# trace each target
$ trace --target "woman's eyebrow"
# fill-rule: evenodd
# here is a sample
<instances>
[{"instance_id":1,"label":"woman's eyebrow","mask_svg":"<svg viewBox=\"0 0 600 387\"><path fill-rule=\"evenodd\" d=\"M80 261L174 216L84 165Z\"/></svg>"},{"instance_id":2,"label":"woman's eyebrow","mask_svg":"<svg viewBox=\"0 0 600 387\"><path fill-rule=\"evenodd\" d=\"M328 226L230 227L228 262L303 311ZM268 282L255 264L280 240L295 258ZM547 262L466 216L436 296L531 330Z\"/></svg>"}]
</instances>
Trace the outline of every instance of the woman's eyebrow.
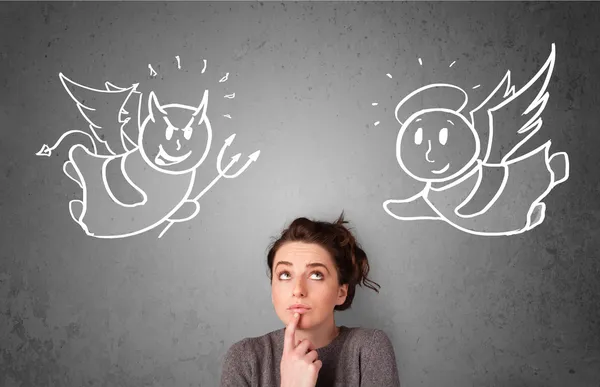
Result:
<instances>
[{"instance_id":1,"label":"woman's eyebrow","mask_svg":"<svg viewBox=\"0 0 600 387\"><path fill-rule=\"evenodd\" d=\"M324 264L317 262L313 263L309 263L305 266L308 267L323 267L329 274L329 270ZM276 268L281 264L288 266L292 266L294 265L290 262L286 261L279 261L275 267Z\"/></svg>"}]
</instances>

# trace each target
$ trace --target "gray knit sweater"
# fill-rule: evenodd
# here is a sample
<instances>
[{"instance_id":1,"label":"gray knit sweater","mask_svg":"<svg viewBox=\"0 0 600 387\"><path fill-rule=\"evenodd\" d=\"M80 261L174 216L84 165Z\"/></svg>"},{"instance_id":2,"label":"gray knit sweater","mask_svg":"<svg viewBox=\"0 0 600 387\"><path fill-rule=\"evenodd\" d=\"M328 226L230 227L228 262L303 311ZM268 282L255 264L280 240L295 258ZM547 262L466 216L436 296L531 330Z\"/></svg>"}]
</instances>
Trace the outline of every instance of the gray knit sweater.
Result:
<instances>
[{"instance_id":1,"label":"gray knit sweater","mask_svg":"<svg viewBox=\"0 0 600 387\"><path fill-rule=\"evenodd\" d=\"M339 334L329 345L317 349L318 357L323 363L317 379L316 387L399 387L400 383L394 350L391 342L383 330L357 327L340 326ZM221 387L280 387L280 365L283 349L285 327L260 336L242 339L231 346L224 358L221 380Z\"/></svg>"}]
</instances>

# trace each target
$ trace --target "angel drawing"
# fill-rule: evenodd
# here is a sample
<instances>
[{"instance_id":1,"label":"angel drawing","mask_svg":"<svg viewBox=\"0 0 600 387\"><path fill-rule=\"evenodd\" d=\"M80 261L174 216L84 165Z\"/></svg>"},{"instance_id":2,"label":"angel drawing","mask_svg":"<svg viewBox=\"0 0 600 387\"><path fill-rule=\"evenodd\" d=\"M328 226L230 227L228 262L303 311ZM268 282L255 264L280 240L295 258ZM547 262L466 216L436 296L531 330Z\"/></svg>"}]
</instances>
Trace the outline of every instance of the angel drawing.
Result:
<instances>
[{"instance_id":1,"label":"angel drawing","mask_svg":"<svg viewBox=\"0 0 600 387\"><path fill-rule=\"evenodd\" d=\"M402 169L415 180L424 183L424 188L414 195L404 199L390 199L383 203L384 210L392 217L402 220L441 220L466 233L488 236L515 235L532 229L544 222L546 206L543 200L555 186L567 180L569 176L569 159L565 152L550 153L551 139L534 148L536 136L543 125L541 115L550 97L547 91L555 63L555 47L553 43L551 52L541 69L518 92L512 84L509 70L499 84L482 103L469 112L469 118L462 112L467 103L467 94L459 87L448 84L431 84L418 89L407 96L396 107L396 118L401 125L396 144L396 157ZM429 93L438 93L448 91L456 95L444 103L453 107L428 106L410 114L401 114L404 105Z\"/></svg>"},{"instance_id":2,"label":"angel drawing","mask_svg":"<svg viewBox=\"0 0 600 387\"><path fill-rule=\"evenodd\" d=\"M208 101L208 89L201 94L196 105L162 104L153 90L147 98L147 116L143 114L144 95L137 90L138 84L123 88L106 81L104 89L96 89L78 84L60 73L59 77L65 89L75 103L79 111L89 124L89 130L74 130L64 133L52 148L45 144L36 155L49 156L65 137L76 133L85 135L85 141L70 147L63 171L68 177L78 184L82 191L82 198L69 202L70 215L88 235L99 238L123 238L145 232L159 226L164 226L159 239L173 223L189 221L200 212L199 199L221 178L234 178L238 176L259 158L260 150L248 156L247 162L234 174L227 174L228 170L239 160L241 154L235 154L224 169L221 165L224 151L233 141L235 134L227 138L217 157L217 177L199 192L195 192L196 170L206 159L212 143L212 127L207 113Z\"/></svg>"}]
</instances>

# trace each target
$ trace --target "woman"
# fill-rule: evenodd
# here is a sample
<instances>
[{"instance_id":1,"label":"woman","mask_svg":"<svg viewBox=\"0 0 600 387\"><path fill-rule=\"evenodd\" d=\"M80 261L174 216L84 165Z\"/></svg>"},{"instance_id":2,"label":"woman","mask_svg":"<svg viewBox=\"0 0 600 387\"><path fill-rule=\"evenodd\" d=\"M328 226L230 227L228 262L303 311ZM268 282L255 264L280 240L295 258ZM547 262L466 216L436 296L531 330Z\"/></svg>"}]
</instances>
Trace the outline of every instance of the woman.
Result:
<instances>
[{"instance_id":1,"label":"woman","mask_svg":"<svg viewBox=\"0 0 600 387\"><path fill-rule=\"evenodd\" d=\"M221 380L221 387L382 387L399 387L400 383L393 346L385 333L381 330L356 327L335 326L334 312L349 309L354 298L356 285L361 283L378 292L371 284L379 285L367 279L369 268L367 256L345 225L344 213L333 223L314 221L304 218L295 219L271 246L267 257L272 289L272 302L278 316L287 327L256 337L246 338L232 345L225 356Z\"/></svg>"}]
</instances>

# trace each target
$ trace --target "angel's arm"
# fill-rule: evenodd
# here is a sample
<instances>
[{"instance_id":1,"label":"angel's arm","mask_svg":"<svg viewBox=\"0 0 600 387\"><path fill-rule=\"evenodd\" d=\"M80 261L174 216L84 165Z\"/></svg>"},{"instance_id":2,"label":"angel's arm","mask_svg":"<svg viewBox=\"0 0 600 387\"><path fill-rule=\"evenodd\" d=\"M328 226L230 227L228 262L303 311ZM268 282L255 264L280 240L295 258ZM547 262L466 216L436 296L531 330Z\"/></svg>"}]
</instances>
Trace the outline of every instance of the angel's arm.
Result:
<instances>
[{"instance_id":1,"label":"angel's arm","mask_svg":"<svg viewBox=\"0 0 600 387\"><path fill-rule=\"evenodd\" d=\"M504 191L508 177L508 165L498 165L490 166L483 164L477 170L477 182L466 199L454 210L456 214L464 218L474 217L485 213L497 200Z\"/></svg>"}]
</instances>

